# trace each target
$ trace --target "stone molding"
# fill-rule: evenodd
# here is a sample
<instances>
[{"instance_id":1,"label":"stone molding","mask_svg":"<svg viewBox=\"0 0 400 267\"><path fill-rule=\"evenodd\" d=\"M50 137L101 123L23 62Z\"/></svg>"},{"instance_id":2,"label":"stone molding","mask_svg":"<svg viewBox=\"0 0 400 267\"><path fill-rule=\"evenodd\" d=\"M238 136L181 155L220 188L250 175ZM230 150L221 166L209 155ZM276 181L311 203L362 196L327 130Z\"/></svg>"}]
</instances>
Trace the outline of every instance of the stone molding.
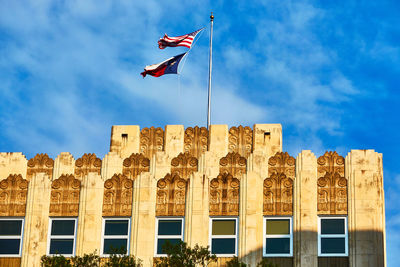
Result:
<instances>
[{"instance_id":1,"label":"stone molding","mask_svg":"<svg viewBox=\"0 0 400 267\"><path fill-rule=\"evenodd\" d=\"M171 160L171 172L172 176L178 176L183 178L184 179L188 179L193 172L197 172L198 170L198 160L190 154L188 153L180 153L179 155Z\"/></svg>"},{"instance_id":2,"label":"stone molding","mask_svg":"<svg viewBox=\"0 0 400 267\"><path fill-rule=\"evenodd\" d=\"M133 180L139 175L143 172L149 172L150 168L150 160L147 158L142 154L137 153L133 153L129 158L124 159L123 164L123 174Z\"/></svg>"},{"instance_id":3,"label":"stone molding","mask_svg":"<svg viewBox=\"0 0 400 267\"><path fill-rule=\"evenodd\" d=\"M248 126L244 127L240 125L239 127L231 127L229 130L229 135L228 140L229 142L228 147L228 151L230 152L234 152L238 153L242 156L247 158L252 152L253 150L253 132L252 128Z\"/></svg>"},{"instance_id":4,"label":"stone molding","mask_svg":"<svg viewBox=\"0 0 400 267\"><path fill-rule=\"evenodd\" d=\"M147 158L151 159L153 155L157 152L165 150L164 149L164 131L161 127L155 128L156 127L152 127L150 128L143 128L140 133L140 153L144 155Z\"/></svg>"},{"instance_id":5,"label":"stone molding","mask_svg":"<svg viewBox=\"0 0 400 267\"><path fill-rule=\"evenodd\" d=\"M239 216L239 203L240 183L239 179L235 178L230 174L224 173L219 175L210 181L209 198L209 216Z\"/></svg>"},{"instance_id":6,"label":"stone molding","mask_svg":"<svg viewBox=\"0 0 400 267\"><path fill-rule=\"evenodd\" d=\"M188 181L179 177L179 175L174 175L168 174L163 178L157 181L157 186L156 209L156 216L184 216L185 214L186 194L186 190Z\"/></svg>"},{"instance_id":7,"label":"stone molding","mask_svg":"<svg viewBox=\"0 0 400 267\"><path fill-rule=\"evenodd\" d=\"M37 173L46 173L50 178L52 175L54 164L54 160L51 158L45 153L42 153L40 154L35 155L35 157L30 159L27 164L28 167L27 172L27 177L30 178Z\"/></svg>"},{"instance_id":8,"label":"stone molding","mask_svg":"<svg viewBox=\"0 0 400 267\"><path fill-rule=\"evenodd\" d=\"M99 158L93 153L85 153L83 156L75 161L75 175L78 176L84 176L88 174L89 172L93 172L99 174L101 173L101 170L102 160Z\"/></svg>"},{"instance_id":9,"label":"stone molding","mask_svg":"<svg viewBox=\"0 0 400 267\"><path fill-rule=\"evenodd\" d=\"M189 127L185 130L184 141L184 152L190 154L195 157L199 158L201 154L202 154L207 151L208 151L209 139L209 131L204 127L199 128L201 127L195 126L197 127Z\"/></svg>"},{"instance_id":10,"label":"stone molding","mask_svg":"<svg viewBox=\"0 0 400 267\"><path fill-rule=\"evenodd\" d=\"M229 152L225 157L221 158L219 163L220 167L220 174L230 174L234 177L240 177L244 174L246 173L247 167L247 162L246 158L242 157L239 153L235 152Z\"/></svg>"}]
</instances>

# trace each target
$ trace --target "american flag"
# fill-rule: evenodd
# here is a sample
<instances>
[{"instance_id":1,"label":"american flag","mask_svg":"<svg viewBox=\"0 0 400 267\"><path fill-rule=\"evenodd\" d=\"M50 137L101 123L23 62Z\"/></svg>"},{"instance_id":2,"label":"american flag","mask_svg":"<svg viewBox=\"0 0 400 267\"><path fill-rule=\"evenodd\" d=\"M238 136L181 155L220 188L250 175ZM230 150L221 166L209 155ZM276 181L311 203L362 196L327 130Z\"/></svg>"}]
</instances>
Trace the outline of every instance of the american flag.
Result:
<instances>
[{"instance_id":1,"label":"american flag","mask_svg":"<svg viewBox=\"0 0 400 267\"><path fill-rule=\"evenodd\" d=\"M160 49L163 49L167 47L173 47L182 46L186 47L190 49L192 45L193 41L198 33L202 31L204 28L198 30L188 34L180 36L174 37L168 37L165 33L164 37L159 39L158 44Z\"/></svg>"}]
</instances>

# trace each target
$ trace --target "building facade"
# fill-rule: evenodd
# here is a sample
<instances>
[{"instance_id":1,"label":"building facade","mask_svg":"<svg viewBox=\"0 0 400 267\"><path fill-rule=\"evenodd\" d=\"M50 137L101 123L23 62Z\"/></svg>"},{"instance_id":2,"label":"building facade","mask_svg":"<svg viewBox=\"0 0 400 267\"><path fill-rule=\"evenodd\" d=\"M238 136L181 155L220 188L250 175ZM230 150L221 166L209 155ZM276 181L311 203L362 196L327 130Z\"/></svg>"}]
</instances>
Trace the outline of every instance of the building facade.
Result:
<instances>
[{"instance_id":1,"label":"building facade","mask_svg":"<svg viewBox=\"0 0 400 267\"><path fill-rule=\"evenodd\" d=\"M281 266L363 266L386 266L385 253L385 226L382 155L372 150L352 150L345 157L329 150L322 155L315 155L307 149L295 156L282 151L282 129L280 124L256 124L253 128L240 126L229 128L225 125L212 125L210 129L195 127L185 128L181 125L167 125L165 129L152 127L141 129L137 126L113 126L109 153L102 160L93 154L85 154L76 160L70 153L61 153L54 159L40 153L28 161L22 153L0 153L0 266L40 266L40 256L58 253L68 256L96 252L106 258L112 247L121 247L142 260L144 266L152 266L154 258L163 256L162 245L167 239L172 243L182 239L190 246L197 244L208 247L219 257L215 266L222 266L235 255L253 267L264 257Z\"/></svg>"}]
</instances>

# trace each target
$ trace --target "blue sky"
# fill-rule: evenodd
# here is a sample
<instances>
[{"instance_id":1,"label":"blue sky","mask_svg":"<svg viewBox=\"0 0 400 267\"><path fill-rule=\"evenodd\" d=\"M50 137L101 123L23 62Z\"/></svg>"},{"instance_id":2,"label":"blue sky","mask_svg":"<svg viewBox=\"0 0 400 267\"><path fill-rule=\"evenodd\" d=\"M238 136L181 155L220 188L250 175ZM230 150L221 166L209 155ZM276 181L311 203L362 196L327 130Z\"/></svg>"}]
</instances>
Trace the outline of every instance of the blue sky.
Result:
<instances>
[{"instance_id":1,"label":"blue sky","mask_svg":"<svg viewBox=\"0 0 400 267\"><path fill-rule=\"evenodd\" d=\"M187 49L183 48L158 49L156 41L165 33L172 36L188 33L204 26L208 27L210 11L215 13L214 36L212 115L212 124L249 125L256 123L281 123L283 127L284 149L294 156L304 149L310 149L318 156L327 150L335 150L344 156L352 149L374 149L384 155L384 173L386 208L388 265L393 266L400 249L400 172L397 162L400 145L399 137L400 123L400 95L397 88L400 82L400 1L266 1L88 1L84 0L52 1L43 0L21 1L0 0L0 151L21 151L29 158L40 152L46 152L54 158L62 151L69 151L77 158L86 152L94 152L102 158L108 151L111 125L122 124L136 124L142 127L182 124L186 127L206 124L209 28L205 30L188 56L180 75L168 75L158 78L139 76L144 66L160 62Z\"/></svg>"}]
</instances>

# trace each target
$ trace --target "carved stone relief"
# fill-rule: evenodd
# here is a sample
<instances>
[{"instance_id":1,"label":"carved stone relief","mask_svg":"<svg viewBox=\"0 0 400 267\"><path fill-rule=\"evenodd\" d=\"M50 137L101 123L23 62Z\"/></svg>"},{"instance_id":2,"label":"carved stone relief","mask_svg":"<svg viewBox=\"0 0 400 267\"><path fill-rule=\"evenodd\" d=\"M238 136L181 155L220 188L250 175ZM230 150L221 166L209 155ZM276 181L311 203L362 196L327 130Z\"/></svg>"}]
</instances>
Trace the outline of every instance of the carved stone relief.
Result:
<instances>
[{"instance_id":1,"label":"carved stone relief","mask_svg":"<svg viewBox=\"0 0 400 267\"><path fill-rule=\"evenodd\" d=\"M150 166L150 160L142 155L143 154L133 153L130 157L125 159L123 162L123 174L133 180L141 173L144 172L149 172Z\"/></svg>"},{"instance_id":2,"label":"carved stone relief","mask_svg":"<svg viewBox=\"0 0 400 267\"><path fill-rule=\"evenodd\" d=\"M197 158L199 158L200 155L208 150L208 143L209 133L207 129L208 128L203 127L199 128L198 126L194 127L194 128L190 127L185 130L184 143L184 151L185 153L189 153L193 156Z\"/></svg>"},{"instance_id":3,"label":"carved stone relief","mask_svg":"<svg viewBox=\"0 0 400 267\"><path fill-rule=\"evenodd\" d=\"M167 174L164 178L160 179L157 183L157 188L156 211L156 216L185 216L185 205L186 193L187 181L179 177L179 175L173 175Z\"/></svg>"},{"instance_id":4,"label":"carved stone relief","mask_svg":"<svg viewBox=\"0 0 400 267\"><path fill-rule=\"evenodd\" d=\"M62 175L61 177L53 181L51 187L50 212L50 216L78 216L79 210L79 204L80 188L81 182L72 175Z\"/></svg>"},{"instance_id":5,"label":"carved stone relief","mask_svg":"<svg viewBox=\"0 0 400 267\"><path fill-rule=\"evenodd\" d=\"M264 196L263 211L264 215L292 215L293 209L293 180L282 173L279 174L275 173L268 178L264 180Z\"/></svg>"},{"instance_id":6,"label":"carved stone relief","mask_svg":"<svg viewBox=\"0 0 400 267\"><path fill-rule=\"evenodd\" d=\"M171 162L171 170L172 176L176 175L183 178L188 179L192 173L198 171L198 160L190 154L188 153L180 153L177 157L173 158Z\"/></svg>"},{"instance_id":7,"label":"carved stone relief","mask_svg":"<svg viewBox=\"0 0 400 267\"><path fill-rule=\"evenodd\" d=\"M28 179L32 177L34 174L39 173L45 173L49 176L51 177L52 175L54 164L54 160L50 158L47 154L37 154L35 157L30 159L27 164L28 167L27 171L27 175Z\"/></svg>"},{"instance_id":8,"label":"carved stone relief","mask_svg":"<svg viewBox=\"0 0 400 267\"><path fill-rule=\"evenodd\" d=\"M239 203L240 181L229 174L225 173L226 174L221 174L216 178L212 179L210 183L209 208L209 216L239 216Z\"/></svg>"},{"instance_id":9,"label":"carved stone relief","mask_svg":"<svg viewBox=\"0 0 400 267\"><path fill-rule=\"evenodd\" d=\"M164 131L161 127L155 128L156 127L153 127L149 128L143 128L140 133L140 153L141 153L147 158L151 159L153 154L154 154L159 151L163 151L164 149Z\"/></svg>"},{"instance_id":10,"label":"carved stone relief","mask_svg":"<svg viewBox=\"0 0 400 267\"><path fill-rule=\"evenodd\" d=\"M317 206L318 214L329 214L333 215L338 214L347 214L347 204L348 200L347 185L347 181L344 175L344 157L340 156L335 152L329 151L317 159L318 166L317 169L319 178L317 183L318 191L318 201Z\"/></svg>"},{"instance_id":11,"label":"carved stone relief","mask_svg":"<svg viewBox=\"0 0 400 267\"><path fill-rule=\"evenodd\" d=\"M244 174L246 173L247 167L247 162L246 158L242 157L239 153L235 152L229 152L226 156L220 159L220 173L222 174L226 174L228 173L235 177L240 177Z\"/></svg>"},{"instance_id":12,"label":"carved stone relief","mask_svg":"<svg viewBox=\"0 0 400 267\"><path fill-rule=\"evenodd\" d=\"M293 181L295 177L295 158L291 156L286 152L278 152L268 160L268 171L269 177L264 180L263 199L263 211L264 215L292 215L293 211Z\"/></svg>"},{"instance_id":13,"label":"carved stone relief","mask_svg":"<svg viewBox=\"0 0 400 267\"><path fill-rule=\"evenodd\" d=\"M234 127L230 128L229 133L229 138L228 136L229 143L228 148L229 152L234 152L238 153L242 156L247 158L252 152L253 146L253 131L250 127L246 126L247 127L240 126L238 127Z\"/></svg>"},{"instance_id":14,"label":"carved stone relief","mask_svg":"<svg viewBox=\"0 0 400 267\"><path fill-rule=\"evenodd\" d=\"M131 216L132 208L132 204L133 194L132 196L133 181L122 174L114 174L113 177L105 181L104 186L103 212L103 216Z\"/></svg>"},{"instance_id":15,"label":"carved stone relief","mask_svg":"<svg viewBox=\"0 0 400 267\"><path fill-rule=\"evenodd\" d=\"M101 171L102 160L99 158L93 153L86 154L86 152L83 156L75 161L75 175L78 176L84 176L88 174L90 172L94 172L100 175Z\"/></svg>"},{"instance_id":16,"label":"carved stone relief","mask_svg":"<svg viewBox=\"0 0 400 267\"><path fill-rule=\"evenodd\" d=\"M8 176L8 178L0 181L0 216L25 216L28 187L28 181L22 178L22 175L18 174L19 175L13 174Z\"/></svg>"}]
</instances>

